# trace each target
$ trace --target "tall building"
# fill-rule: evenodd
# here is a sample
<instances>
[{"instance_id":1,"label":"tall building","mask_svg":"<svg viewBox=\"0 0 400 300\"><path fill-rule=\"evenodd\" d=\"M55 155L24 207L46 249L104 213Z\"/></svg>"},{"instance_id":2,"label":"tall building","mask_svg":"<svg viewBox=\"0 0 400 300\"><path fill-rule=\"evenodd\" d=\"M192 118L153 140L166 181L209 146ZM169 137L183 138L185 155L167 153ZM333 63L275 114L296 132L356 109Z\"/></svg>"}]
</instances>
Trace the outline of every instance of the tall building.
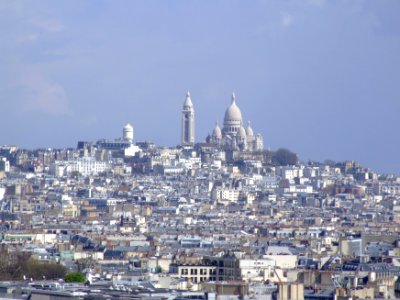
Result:
<instances>
[{"instance_id":1,"label":"tall building","mask_svg":"<svg viewBox=\"0 0 400 300\"><path fill-rule=\"evenodd\" d=\"M191 100L190 94L191 93L187 92L186 99L183 106L182 115L182 122L181 143L183 145L194 145L194 111L193 104Z\"/></svg>"}]
</instances>

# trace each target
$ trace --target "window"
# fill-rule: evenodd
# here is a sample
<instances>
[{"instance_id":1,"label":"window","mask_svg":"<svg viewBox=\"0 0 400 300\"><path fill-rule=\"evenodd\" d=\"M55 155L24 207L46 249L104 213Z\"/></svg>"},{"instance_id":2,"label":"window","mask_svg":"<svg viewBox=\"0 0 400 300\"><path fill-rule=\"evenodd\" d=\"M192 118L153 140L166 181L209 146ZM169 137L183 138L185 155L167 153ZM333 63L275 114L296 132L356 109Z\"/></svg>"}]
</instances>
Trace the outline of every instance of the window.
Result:
<instances>
[{"instance_id":1,"label":"window","mask_svg":"<svg viewBox=\"0 0 400 300\"><path fill-rule=\"evenodd\" d=\"M190 272L191 275L197 275L197 269L191 269Z\"/></svg>"}]
</instances>

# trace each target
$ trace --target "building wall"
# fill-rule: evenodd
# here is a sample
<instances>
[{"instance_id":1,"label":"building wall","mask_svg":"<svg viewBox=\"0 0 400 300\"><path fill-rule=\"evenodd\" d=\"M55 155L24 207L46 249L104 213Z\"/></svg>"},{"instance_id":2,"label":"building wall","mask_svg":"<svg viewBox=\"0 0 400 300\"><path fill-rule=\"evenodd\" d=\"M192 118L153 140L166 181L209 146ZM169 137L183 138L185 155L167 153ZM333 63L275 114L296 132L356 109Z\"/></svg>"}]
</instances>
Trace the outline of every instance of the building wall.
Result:
<instances>
[{"instance_id":1,"label":"building wall","mask_svg":"<svg viewBox=\"0 0 400 300\"><path fill-rule=\"evenodd\" d=\"M279 285L279 294L278 299L281 300L303 300L304 298L304 287L302 284L294 283L289 283L291 284L285 283L283 283Z\"/></svg>"},{"instance_id":2,"label":"building wall","mask_svg":"<svg viewBox=\"0 0 400 300\"><path fill-rule=\"evenodd\" d=\"M186 279L191 282L193 283L197 283L207 281L215 281L217 280L216 275L216 268L215 266L193 265L181 265L177 267L177 277Z\"/></svg>"},{"instance_id":3,"label":"building wall","mask_svg":"<svg viewBox=\"0 0 400 300\"><path fill-rule=\"evenodd\" d=\"M297 260L298 260L296 255L266 255L265 258L270 259L274 261L276 266L283 269L291 269L296 268L297 264Z\"/></svg>"}]
</instances>

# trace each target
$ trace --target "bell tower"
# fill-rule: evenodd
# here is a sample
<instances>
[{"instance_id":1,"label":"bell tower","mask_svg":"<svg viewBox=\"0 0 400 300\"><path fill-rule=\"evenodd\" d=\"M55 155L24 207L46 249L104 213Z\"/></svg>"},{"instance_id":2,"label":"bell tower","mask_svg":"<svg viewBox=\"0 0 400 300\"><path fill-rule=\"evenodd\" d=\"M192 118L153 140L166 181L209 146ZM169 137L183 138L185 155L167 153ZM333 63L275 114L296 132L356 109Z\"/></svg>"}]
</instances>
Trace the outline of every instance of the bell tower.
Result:
<instances>
[{"instance_id":1,"label":"bell tower","mask_svg":"<svg viewBox=\"0 0 400 300\"><path fill-rule=\"evenodd\" d=\"M184 103L182 113L182 117L181 144L184 145L194 145L194 111L193 104L191 100L190 92L188 91L186 95L186 99Z\"/></svg>"}]
</instances>

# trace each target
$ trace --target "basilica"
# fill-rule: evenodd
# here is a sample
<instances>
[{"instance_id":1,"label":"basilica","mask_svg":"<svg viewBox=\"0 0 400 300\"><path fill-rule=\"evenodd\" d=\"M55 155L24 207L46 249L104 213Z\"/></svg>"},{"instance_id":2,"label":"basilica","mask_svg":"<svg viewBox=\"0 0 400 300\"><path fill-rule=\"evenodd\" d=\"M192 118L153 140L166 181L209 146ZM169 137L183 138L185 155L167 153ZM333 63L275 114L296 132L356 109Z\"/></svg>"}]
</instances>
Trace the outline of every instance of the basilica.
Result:
<instances>
[{"instance_id":1,"label":"basilica","mask_svg":"<svg viewBox=\"0 0 400 300\"><path fill-rule=\"evenodd\" d=\"M217 123L211 134L206 139L207 142L225 150L242 151L246 151L251 152L263 150L263 137L259 134L255 134L249 121L246 128L244 128L241 111L237 105L235 95L233 92L230 106L226 109L224 119L222 130ZM182 145L194 145L194 111L193 104L191 100L190 93L188 92L183 106L182 115Z\"/></svg>"}]
</instances>

